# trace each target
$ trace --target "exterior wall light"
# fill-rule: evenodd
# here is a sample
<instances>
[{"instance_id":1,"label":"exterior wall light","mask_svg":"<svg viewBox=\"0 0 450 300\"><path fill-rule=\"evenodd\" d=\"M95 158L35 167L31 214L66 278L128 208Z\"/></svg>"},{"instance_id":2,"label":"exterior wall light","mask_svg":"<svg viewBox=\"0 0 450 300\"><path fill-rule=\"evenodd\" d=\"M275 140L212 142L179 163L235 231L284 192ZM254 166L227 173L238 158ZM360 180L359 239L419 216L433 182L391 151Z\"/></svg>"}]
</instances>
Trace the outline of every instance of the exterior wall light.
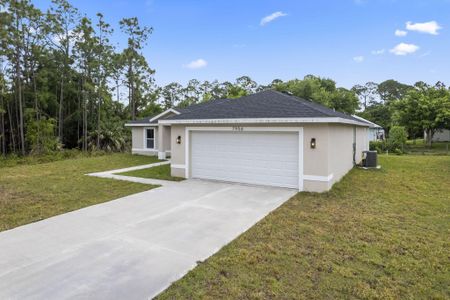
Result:
<instances>
[{"instance_id":1,"label":"exterior wall light","mask_svg":"<svg viewBox=\"0 0 450 300\"><path fill-rule=\"evenodd\" d=\"M178 136L176 139L176 143L179 144L181 144L181 136Z\"/></svg>"},{"instance_id":2,"label":"exterior wall light","mask_svg":"<svg viewBox=\"0 0 450 300\"><path fill-rule=\"evenodd\" d=\"M315 138L311 138L310 147L311 149L315 149L316 147L316 139Z\"/></svg>"}]
</instances>

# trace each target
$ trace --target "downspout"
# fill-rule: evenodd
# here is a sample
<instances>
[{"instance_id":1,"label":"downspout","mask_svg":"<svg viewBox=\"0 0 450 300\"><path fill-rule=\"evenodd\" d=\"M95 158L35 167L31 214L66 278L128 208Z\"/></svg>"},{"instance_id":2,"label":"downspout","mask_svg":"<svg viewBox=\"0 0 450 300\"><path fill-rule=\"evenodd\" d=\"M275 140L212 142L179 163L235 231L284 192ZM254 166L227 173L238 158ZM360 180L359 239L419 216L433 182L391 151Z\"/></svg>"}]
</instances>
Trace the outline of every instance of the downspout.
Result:
<instances>
[{"instance_id":1,"label":"downspout","mask_svg":"<svg viewBox=\"0 0 450 300\"><path fill-rule=\"evenodd\" d=\"M356 126L354 126L353 129L353 166L356 166Z\"/></svg>"}]
</instances>

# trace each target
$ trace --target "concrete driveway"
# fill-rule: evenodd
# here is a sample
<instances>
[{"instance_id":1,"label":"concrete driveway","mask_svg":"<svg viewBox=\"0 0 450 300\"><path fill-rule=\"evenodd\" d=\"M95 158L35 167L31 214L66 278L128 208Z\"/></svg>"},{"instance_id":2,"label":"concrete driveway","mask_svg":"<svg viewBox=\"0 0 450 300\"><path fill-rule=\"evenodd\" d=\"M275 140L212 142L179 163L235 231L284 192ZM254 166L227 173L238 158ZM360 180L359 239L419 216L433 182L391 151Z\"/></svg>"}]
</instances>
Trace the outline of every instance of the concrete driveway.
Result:
<instances>
[{"instance_id":1,"label":"concrete driveway","mask_svg":"<svg viewBox=\"0 0 450 300\"><path fill-rule=\"evenodd\" d=\"M194 180L188 180L175 185L166 186L75 211L0 233L0 299L148 299L156 295L196 266L196 262L206 259L261 219L296 193L294 190L269 187L261 187Z\"/></svg>"}]
</instances>

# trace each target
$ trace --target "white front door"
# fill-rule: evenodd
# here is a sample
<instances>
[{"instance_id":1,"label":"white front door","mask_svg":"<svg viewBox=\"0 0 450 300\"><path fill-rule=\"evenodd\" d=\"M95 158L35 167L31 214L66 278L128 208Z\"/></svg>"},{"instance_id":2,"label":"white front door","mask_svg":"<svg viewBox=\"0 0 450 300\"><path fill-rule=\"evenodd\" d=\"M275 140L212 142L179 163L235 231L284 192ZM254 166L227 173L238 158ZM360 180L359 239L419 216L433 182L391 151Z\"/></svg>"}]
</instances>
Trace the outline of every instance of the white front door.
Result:
<instances>
[{"instance_id":1,"label":"white front door","mask_svg":"<svg viewBox=\"0 0 450 300\"><path fill-rule=\"evenodd\" d=\"M267 131L245 132L223 131L192 131L191 140L191 177L195 178L219 180L234 182L294 188L299 188L299 132L279 132Z\"/></svg>"}]
</instances>

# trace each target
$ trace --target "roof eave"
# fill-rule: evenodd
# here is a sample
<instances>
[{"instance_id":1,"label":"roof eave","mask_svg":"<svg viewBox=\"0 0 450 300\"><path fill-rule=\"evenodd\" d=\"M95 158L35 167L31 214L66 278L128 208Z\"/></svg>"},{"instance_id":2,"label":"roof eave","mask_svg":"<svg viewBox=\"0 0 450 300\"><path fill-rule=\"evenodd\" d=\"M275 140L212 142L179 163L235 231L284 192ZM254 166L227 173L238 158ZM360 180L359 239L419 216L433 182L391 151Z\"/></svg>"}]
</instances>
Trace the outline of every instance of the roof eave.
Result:
<instances>
[{"instance_id":1,"label":"roof eave","mask_svg":"<svg viewBox=\"0 0 450 300\"><path fill-rule=\"evenodd\" d=\"M161 124L171 125L172 124L262 124L285 123L334 123L347 124L365 127L369 127L370 125L366 123L339 117L318 117L316 118L238 118L216 119L167 119L157 121Z\"/></svg>"},{"instance_id":2,"label":"roof eave","mask_svg":"<svg viewBox=\"0 0 450 300\"><path fill-rule=\"evenodd\" d=\"M156 127L159 125L156 123L127 123L123 126L128 127Z\"/></svg>"},{"instance_id":3,"label":"roof eave","mask_svg":"<svg viewBox=\"0 0 450 300\"><path fill-rule=\"evenodd\" d=\"M167 114L172 113L178 115L181 113L176 110L172 108L170 108L159 114L150 119L150 122L157 120L163 116Z\"/></svg>"}]
</instances>

